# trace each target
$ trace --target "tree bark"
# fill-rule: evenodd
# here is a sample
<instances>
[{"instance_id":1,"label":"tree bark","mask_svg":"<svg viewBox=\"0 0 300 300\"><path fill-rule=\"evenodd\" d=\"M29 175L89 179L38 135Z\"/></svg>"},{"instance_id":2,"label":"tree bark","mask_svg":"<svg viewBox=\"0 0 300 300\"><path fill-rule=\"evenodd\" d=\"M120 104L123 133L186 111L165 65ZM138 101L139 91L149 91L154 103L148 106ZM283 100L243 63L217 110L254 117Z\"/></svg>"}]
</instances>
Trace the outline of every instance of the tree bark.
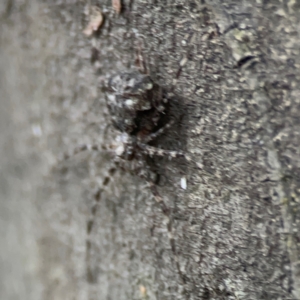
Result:
<instances>
[{"instance_id":1,"label":"tree bark","mask_svg":"<svg viewBox=\"0 0 300 300\"><path fill-rule=\"evenodd\" d=\"M123 0L120 14L115 13L111 1L39 1L7 0L0 4L1 23L0 44L0 131L0 181L1 195L0 200L1 244L0 299L274 299L300 299L299 227L300 175L300 92L299 88L300 44L300 7L297 1L205 1L163 1ZM135 69L137 61L145 65L153 80L170 94L170 114L178 118L175 126L155 142L156 147L173 150L185 150L193 160L156 158L147 161L159 176L157 189L168 209L168 218L156 201L144 180L120 169L109 173L110 182L102 184L112 165L113 157L108 151L83 152L64 160L59 157L81 144L97 144L102 147L110 145L118 133L110 124L110 117L106 107L103 85L110 76L126 68ZM101 9L105 21L90 36L87 31L94 5ZM180 181L187 179L186 191Z\"/></svg>"}]
</instances>

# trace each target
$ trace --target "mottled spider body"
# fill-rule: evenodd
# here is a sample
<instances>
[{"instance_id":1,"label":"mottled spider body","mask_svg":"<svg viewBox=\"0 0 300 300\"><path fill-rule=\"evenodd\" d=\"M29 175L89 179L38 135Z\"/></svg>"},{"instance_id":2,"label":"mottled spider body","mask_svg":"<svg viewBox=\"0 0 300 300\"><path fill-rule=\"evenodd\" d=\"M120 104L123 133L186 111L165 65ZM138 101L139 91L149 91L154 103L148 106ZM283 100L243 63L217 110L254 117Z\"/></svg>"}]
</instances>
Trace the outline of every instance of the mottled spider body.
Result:
<instances>
[{"instance_id":1,"label":"mottled spider body","mask_svg":"<svg viewBox=\"0 0 300 300\"><path fill-rule=\"evenodd\" d=\"M171 158L182 156L189 159L182 151L172 151L161 149L148 144L168 129L175 122L172 120L166 123L164 117L167 111L168 100L164 95L162 88L153 82L149 75L145 75L138 71L125 71L111 77L108 81L106 89L106 99L112 123L120 133L110 147L115 153L115 160L119 165L123 165L124 169L128 169L128 163L125 168L126 161L134 161L130 166L130 170L139 175L144 174L149 168L146 163L145 156L165 156ZM63 157L68 158L84 150L89 150L102 151L98 145L89 145L85 144L75 148L72 153L66 153Z\"/></svg>"},{"instance_id":2,"label":"mottled spider body","mask_svg":"<svg viewBox=\"0 0 300 300\"><path fill-rule=\"evenodd\" d=\"M153 82L149 75L142 74L138 71L126 71L113 76L109 79L106 98L112 121L116 129L122 133L117 138L113 146L116 156L116 161L127 160L137 160L134 165L138 174L141 175L142 168L145 167L144 155L154 156L152 155L175 157L184 155L178 151L170 151L156 148L148 144L172 125L172 121L166 124L162 124L161 120L165 113L168 100L164 95L161 87Z\"/></svg>"},{"instance_id":3,"label":"mottled spider body","mask_svg":"<svg viewBox=\"0 0 300 300\"><path fill-rule=\"evenodd\" d=\"M156 127L162 113L164 112L167 99L163 97L161 88L153 82L149 75L142 74L138 71L126 71L111 77L108 83L107 104L110 111L113 124L119 131L134 135L141 130L146 130L150 132Z\"/></svg>"}]
</instances>

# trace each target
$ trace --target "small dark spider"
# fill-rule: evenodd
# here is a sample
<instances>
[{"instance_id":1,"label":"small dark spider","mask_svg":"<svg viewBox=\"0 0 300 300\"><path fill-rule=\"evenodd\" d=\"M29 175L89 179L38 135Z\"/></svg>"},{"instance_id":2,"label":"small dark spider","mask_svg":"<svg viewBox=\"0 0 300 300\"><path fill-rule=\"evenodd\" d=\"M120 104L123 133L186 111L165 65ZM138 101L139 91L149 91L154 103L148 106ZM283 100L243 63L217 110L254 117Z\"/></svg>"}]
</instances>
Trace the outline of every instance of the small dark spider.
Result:
<instances>
[{"instance_id":1,"label":"small dark spider","mask_svg":"<svg viewBox=\"0 0 300 300\"><path fill-rule=\"evenodd\" d=\"M138 71L126 71L113 76L109 79L106 98L113 124L121 133L117 138L114 147L117 162L135 160L133 168L139 176L145 177L145 171L147 168L145 165L145 155L152 156L156 155L174 158L185 155L182 151L171 151L158 148L149 145L149 143L155 139L169 128L170 128L174 121L171 121L165 125L161 125L162 118L165 114L168 101L163 92L162 88L153 82L149 75L143 74Z\"/></svg>"},{"instance_id":2,"label":"small dark spider","mask_svg":"<svg viewBox=\"0 0 300 300\"><path fill-rule=\"evenodd\" d=\"M149 167L146 162L147 156L162 156L170 158L183 157L187 160L191 160L183 151L174 151L166 150L149 145L155 139L173 125L174 120L169 121L167 124L163 124L163 118L167 111L168 100L161 87L153 82L149 75L143 74L139 71L125 71L113 76L108 80L107 87L105 88L107 105L109 110L111 119L114 126L120 133L112 144L110 149L115 153L114 162L126 171L130 171L135 174L148 180L153 174L149 174ZM84 150L95 150L101 152L101 148L96 145L83 145L74 149L72 154L64 155L68 158ZM149 182L151 186L154 183Z\"/></svg>"},{"instance_id":3,"label":"small dark spider","mask_svg":"<svg viewBox=\"0 0 300 300\"><path fill-rule=\"evenodd\" d=\"M87 226L87 235L90 235L94 225L94 219L97 209L97 203L100 201L102 193L111 180L113 175L118 167L142 178L146 180L149 185L155 199L160 205L163 212L168 220L167 228L169 233L170 246L175 256L175 263L181 278L185 278L182 274L178 263L175 243L172 232L172 223L171 212L158 192L155 183L154 175L147 162L147 157L158 156L162 156L170 158L183 157L187 160L191 159L183 152L166 150L152 146L149 144L173 125L174 119L166 123L164 117L167 113L168 98L165 95L161 87L153 82L149 75L143 74L139 71L125 71L111 77L108 81L106 89L106 100L112 122L114 126L120 133L112 144L111 147L115 155L112 167L108 171L107 175L103 176L102 184L94 195L95 197L95 204L92 210L92 217ZM89 265L91 242L88 238L87 245L87 277L89 282L95 282L95 275L93 271L93 266ZM68 158L84 150L95 150L100 152L103 150L97 145L82 145L74 150L72 154L64 155ZM181 186L185 188L186 183Z\"/></svg>"},{"instance_id":4,"label":"small dark spider","mask_svg":"<svg viewBox=\"0 0 300 300\"><path fill-rule=\"evenodd\" d=\"M147 156L152 156L156 155L170 158L183 157L187 160L191 159L183 152L166 150L151 146L149 143L155 139L173 125L174 119L164 124L164 116L167 112L168 99L165 95L161 87L153 82L149 75L136 71L126 71L113 76L109 79L106 97L108 106L113 124L117 130L121 132L114 145L115 157L115 161L119 166L128 165L123 169L131 171L135 174L145 179L148 183L155 199L160 205L163 212L168 219L167 226L169 237L170 245L175 257L175 264L184 283L184 277L180 269L177 257L177 252L172 231L172 221L171 212L158 192L154 181L151 177L152 173L147 163ZM186 182L181 186L185 188Z\"/></svg>"}]
</instances>

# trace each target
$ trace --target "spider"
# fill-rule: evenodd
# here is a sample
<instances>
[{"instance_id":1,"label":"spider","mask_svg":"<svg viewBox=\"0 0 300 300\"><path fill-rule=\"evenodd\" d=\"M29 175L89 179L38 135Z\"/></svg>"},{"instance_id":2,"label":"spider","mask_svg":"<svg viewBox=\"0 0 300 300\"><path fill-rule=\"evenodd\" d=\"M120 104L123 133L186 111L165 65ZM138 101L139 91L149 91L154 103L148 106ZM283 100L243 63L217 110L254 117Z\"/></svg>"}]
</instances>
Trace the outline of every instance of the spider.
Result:
<instances>
[{"instance_id":1,"label":"spider","mask_svg":"<svg viewBox=\"0 0 300 300\"><path fill-rule=\"evenodd\" d=\"M170 159L182 157L189 161L191 159L182 151L175 151L167 150L155 147L150 144L174 124L174 119L168 122L164 122L169 100L161 87L153 81L149 75L137 70L126 70L110 77L105 87L107 108L108 107L112 124L119 133L115 140L110 147L114 155L112 167L108 171L107 175L103 177L102 184L95 194L95 204L92 209L92 213L91 218L87 225L87 234L89 237L94 225L94 220L97 210L97 204L100 200L105 188L110 182L114 173L119 168L145 179L149 186L155 199L161 207L162 211L168 220L167 226L171 249L176 257L176 252L175 243L172 232L171 212L158 192L155 183L155 175L151 170L147 162L147 157L162 156ZM89 282L95 282L95 277L93 269L90 265L89 267L91 242L88 238L86 256L87 264L87 278ZM97 145L83 145L76 148L72 154L65 155L65 159L85 150L93 150L101 152L103 150ZM177 259L175 259L178 271L183 279Z\"/></svg>"},{"instance_id":2,"label":"spider","mask_svg":"<svg viewBox=\"0 0 300 300\"><path fill-rule=\"evenodd\" d=\"M167 111L168 99L160 86L153 82L149 75L142 73L138 70L131 71L127 70L112 76L108 81L105 89L106 95L106 101L113 126L118 130L119 134L110 146L111 149L114 154L114 163L121 168L149 181L152 174L146 162L147 156L161 156L171 158L183 157L189 161L190 159L184 152L167 150L155 147L149 144L162 134L174 124L174 120L169 121L167 124L163 124L162 120ZM101 151L98 145L83 145L76 148L72 154L65 155L66 159L82 151L89 150ZM153 182L149 182L150 186L153 186Z\"/></svg>"},{"instance_id":3,"label":"spider","mask_svg":"<svg viewBox=\"0 0 300 300\"><path fill-rule=\"evenodd\" d=\"M170 245L175 257L177 257L175 243L172 232L171 212L158 192L154 181L151 177L152 173L147 163L147 156L163 156L171 159L179 157L183 157L187 160L191 160L183 151L176 151L166 150L152 146L149 144L162 134L174 124L174 119L164 124L163 122L164 116L167 112L168 99L162 88L158 84L154 83L150 76L137 70L132 71L128 70L111 77L108 81L106 97L107 104L113 125L121 133L117 137L113 146L115 154L115 159L116 164L124 168L145 179L149 185L155 200L160 204L162 211L168 220L167 227L169 234ZM175 263L182 279L183 277L180 270L177 259L175 259ZM110 180L108 178L103 180Z\"/></svg>"},{"instance_id":4,"label":"spider","mask_svg":"<svg viewBox=\"0 0 300 300\"><path fill-rule=\"evenodd\" d=\"M113 125L121 134L117 137L114 147L117 162L126 161L132 161L137 175L145 178L145 156L164 156L172 158L181 157L188 157L181 151L175 151L165 150L148 145L174 124L173 120L164 125L161 125L162 118L166 112L166 107L168 103L167 97L165 96L161 87L153 82L149 75L136 71L125 71L111 77L108 82L107 97L107 105L109 109Z\"/></svg>"}]
</instances>

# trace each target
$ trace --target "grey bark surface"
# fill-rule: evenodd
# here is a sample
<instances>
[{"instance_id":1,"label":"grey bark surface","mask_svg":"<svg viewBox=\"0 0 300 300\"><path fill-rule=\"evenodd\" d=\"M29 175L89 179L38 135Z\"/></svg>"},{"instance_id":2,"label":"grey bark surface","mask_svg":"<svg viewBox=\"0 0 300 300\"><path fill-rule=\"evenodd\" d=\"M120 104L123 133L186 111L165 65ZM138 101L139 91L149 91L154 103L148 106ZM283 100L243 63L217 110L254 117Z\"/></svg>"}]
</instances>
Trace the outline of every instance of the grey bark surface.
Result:
<instances>
[{"instance_id":1,"label":"grey bark surface","mask_svg":"<svg viewBox=\"0 0 300 300\"><path fill-rule=\"evenodd\" d=\"M0 3L1 26L0 37L0 171L0 299L222 299L300 299L300 208L300 72L300 4L296 1L198 1L187 0L157 1L123 0L121 15L114 14L111 1L43 1L7 0ZM97 193L111 165L112 155L106 152L83 152L67 160L59 160L61 154L83 144L110 145L118 133L111 127L102 87L108 77L126 68L134 68L137 51L141 52L152 79L172 94L171 112L180 117L176 125L154 144L166 149L187 151L192 157L192 162L154 158L151 162L160 176L158 190L170 210L172 228L143 180L120 170L116 172L101 194ZM83 34L92 4L101 8L105 19L101 28L91 38ZM187 178L187 189L183 190L180 185L181 178Z\"/></svg>"}]
</instances>

